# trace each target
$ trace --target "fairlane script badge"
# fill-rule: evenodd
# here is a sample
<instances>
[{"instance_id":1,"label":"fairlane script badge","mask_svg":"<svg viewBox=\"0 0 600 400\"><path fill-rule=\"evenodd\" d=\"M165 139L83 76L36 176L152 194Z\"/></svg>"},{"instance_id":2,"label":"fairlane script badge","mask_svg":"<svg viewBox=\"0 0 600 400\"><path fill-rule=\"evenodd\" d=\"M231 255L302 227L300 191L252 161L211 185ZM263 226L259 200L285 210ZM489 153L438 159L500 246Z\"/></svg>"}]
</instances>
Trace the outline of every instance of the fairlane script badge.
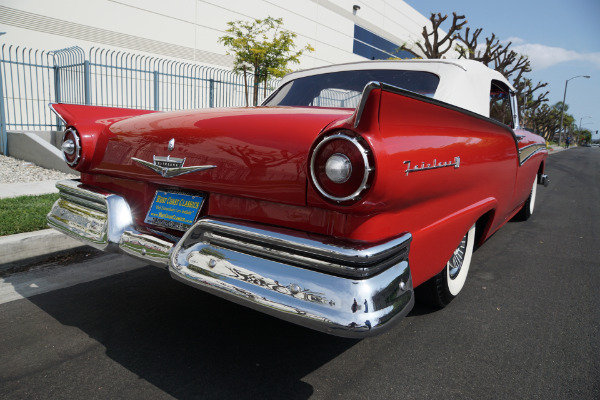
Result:
<instances>
[{"instance_id":1,"label":"fairlane script badge","mask_svg":"<svg viewBox=\"0 0 600 400\"><path fill-rule=\"evenodd\" d=\"M404 164L407 164L406 175L408 176L409 173L414 172L450 167L459 168L460 164L460 157L456 156L458 157L454 157L454 162L438 162L435 158L432 163L428 163L422 162L419 166L418 162L414 167L411 168L411 160L404 161Z\"/></svg>"},{"instance_id":2,"label":"fairlane script badge","mask_svg":"<svg viewBox=\"0 0 600 400\"><path fill-rule=\"evenodd\" d=\"M194 172L215 168L217 167L214 165L192 166L184 167L185 158L177 158L168 156L164 157L157 156L153 156L153 163L132 157L132 160L150 169L164 177L169 178Z\"/></svg>"}]
</instances>

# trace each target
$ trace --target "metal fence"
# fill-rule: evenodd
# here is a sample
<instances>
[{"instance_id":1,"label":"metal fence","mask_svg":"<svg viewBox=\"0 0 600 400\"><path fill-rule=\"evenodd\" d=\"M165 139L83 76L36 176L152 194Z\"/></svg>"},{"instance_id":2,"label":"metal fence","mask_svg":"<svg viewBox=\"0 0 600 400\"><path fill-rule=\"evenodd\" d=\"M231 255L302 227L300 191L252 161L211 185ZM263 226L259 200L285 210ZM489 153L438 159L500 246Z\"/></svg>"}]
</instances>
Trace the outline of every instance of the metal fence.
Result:
<instances>
[{"instance_id":1,"label":"metal fence","mask_svg":"<svg viewBox=\"0 0 600 400\"><path fill-rule=\"evenodd\" d=\"M167 111L179 109L246 106L246 98L243 78L229 70L106 49L92 48L87 54L78 46L55 51L43 51L4 44L0 52L0 107L1 151L6 154L7 130L61 130L60 121L48 108L48 104L56 102ZM270 94L277 85L279 80L269 80L265 89L263 83L259 87L259 101ZM248 100L252 102L253 86L252 77L248 77Z\"/></svg>"}]
</instances>

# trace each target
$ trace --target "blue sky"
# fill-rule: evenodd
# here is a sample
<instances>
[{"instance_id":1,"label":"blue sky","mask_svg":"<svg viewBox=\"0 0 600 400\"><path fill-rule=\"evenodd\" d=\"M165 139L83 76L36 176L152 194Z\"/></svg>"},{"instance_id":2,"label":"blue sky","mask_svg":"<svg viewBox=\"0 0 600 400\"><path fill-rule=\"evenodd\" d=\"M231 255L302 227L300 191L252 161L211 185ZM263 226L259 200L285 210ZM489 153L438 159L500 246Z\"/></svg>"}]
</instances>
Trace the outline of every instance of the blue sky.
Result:
<instances>
[{"instance_id":1,"label":"blue sky","mask_svg":"<svg viewBox=\"0 0 600 400\"><path fill-rule=\"evenodd\" d=\"M528 56L532 63L532 71L527 76L534 81L548 82L548 86L542 90L549 90L549 105L555 104L563 99L566 80L577 75L590 75L591 79L577 78L569 81L566 102L570 106L569 111L583 127L589 129L594 133L600 129L600 0L504 0L499 2L464 0L404 0L412 7L428 18L432 12L448 14L450 22L453 11L465 16L471 29L484 28L479 41L493 33L502 41L512 41L512 49Z\"/></svg>"}]
</instances>

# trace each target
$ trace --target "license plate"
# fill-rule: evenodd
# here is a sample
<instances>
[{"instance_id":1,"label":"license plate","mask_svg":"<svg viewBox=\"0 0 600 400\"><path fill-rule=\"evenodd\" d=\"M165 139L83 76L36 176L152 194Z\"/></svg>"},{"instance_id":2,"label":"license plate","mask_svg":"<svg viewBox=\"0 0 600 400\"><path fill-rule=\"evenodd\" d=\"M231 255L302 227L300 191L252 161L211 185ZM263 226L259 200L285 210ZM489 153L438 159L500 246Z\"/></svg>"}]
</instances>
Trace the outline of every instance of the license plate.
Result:
<instances>
[{"instance_id":1,"label":"license plate","mask_svg":"<svg viewBox=\"0 0 600 400\"><path fill-rule=\"evenodd\" d=\"M157 225L177 230L184 231L188 229L196 220L204 200L204 196L162 191L156 191L156 193L146 217L145 222L150 224Z\"/></svg>"}]
</instances>

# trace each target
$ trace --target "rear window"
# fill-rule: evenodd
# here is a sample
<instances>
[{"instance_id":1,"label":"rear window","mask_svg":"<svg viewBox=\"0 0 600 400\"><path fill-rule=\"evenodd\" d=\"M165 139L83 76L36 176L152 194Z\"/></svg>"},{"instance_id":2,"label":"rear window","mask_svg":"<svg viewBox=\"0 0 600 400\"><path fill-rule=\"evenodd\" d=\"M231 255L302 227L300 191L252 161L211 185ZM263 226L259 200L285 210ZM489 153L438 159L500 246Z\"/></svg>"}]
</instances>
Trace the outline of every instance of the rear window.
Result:
<instances>
[{"instance_id":1,"label":"rear window","mask_svg":"<svg viewBox=\"0 0 600 400\"><path fill-rule=\"evenodd\" d=\"M363 90L367 83L374 81L381 82L423 95L433 97L439 83L439 77L432 73L420 71L385 70L357 70L355 71L345 71L309 76L291 81L283 86L263 105L270 106L302 106L348 108L356 108L358 104Z\"/></svg>"}]
</instances>

